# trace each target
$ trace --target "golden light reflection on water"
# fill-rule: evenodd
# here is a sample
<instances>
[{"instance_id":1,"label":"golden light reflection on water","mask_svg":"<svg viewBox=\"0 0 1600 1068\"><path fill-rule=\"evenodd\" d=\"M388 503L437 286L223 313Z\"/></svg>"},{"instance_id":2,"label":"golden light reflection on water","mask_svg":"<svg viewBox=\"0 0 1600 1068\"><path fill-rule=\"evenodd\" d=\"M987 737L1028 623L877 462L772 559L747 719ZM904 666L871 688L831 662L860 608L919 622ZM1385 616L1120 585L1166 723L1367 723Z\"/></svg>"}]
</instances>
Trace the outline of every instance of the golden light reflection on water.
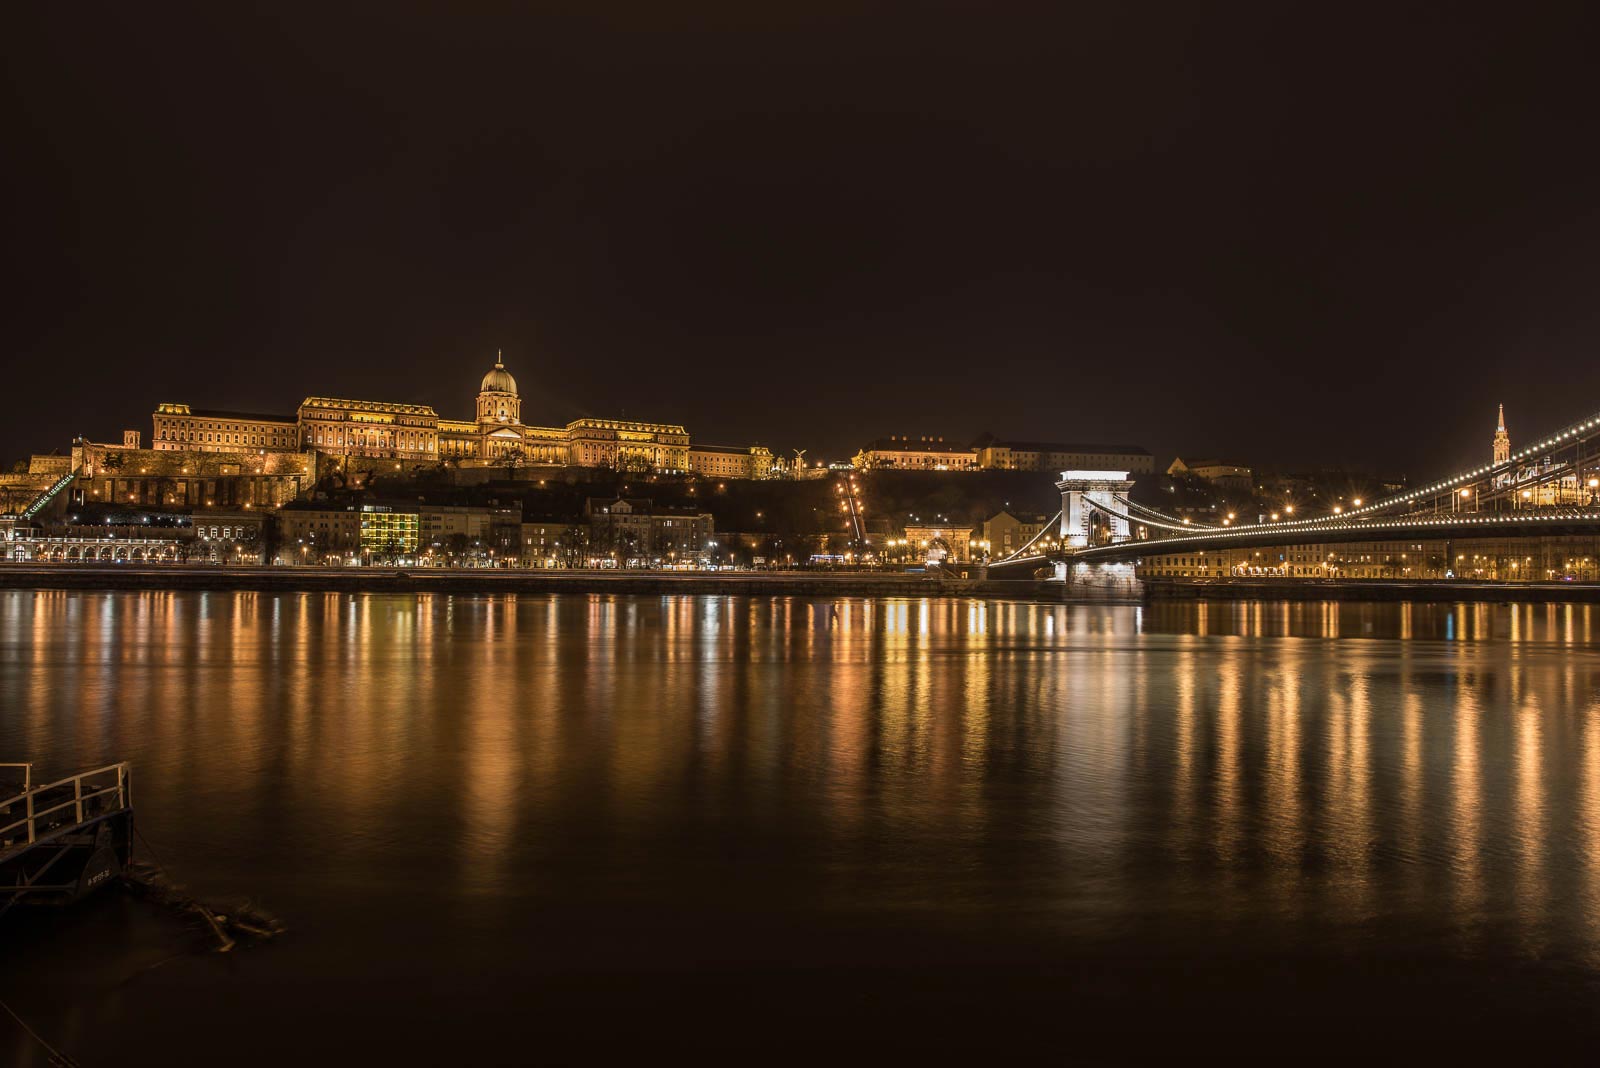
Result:
<instances>
[{"instance_id":1,"label":"golden light reflection on water","mask_svg":"<svg viewBox=\"0 0 1600 1068\"><path fill-rule=\"evenodd\" d=\"M1454 760L1451 775L1453 831L1449 854L1452 893L1456 911L1462 919L1462 934L1470 938L1481 937L1484 903L1484 885L1481 837L1485 820L1484 801L1481 789L1483 770L1480 749L1480 711L1478 695L1467 687L1462 687L1454 706L1452 719Z\"/></svg>"},{"instance_id":2,"label":"golden light reflection on water","mask_svg":"<svg viewBox=\"0 0 1600 1068\"><path fill-rule=\"evenodd\" d=\"M1415 923L1450 931L1465 952L1504 935L1528 953L1600 961L1600 674L1590 605L1160 604L1137 608L925 599L880 601L728 598L500 597L13 592L0 594L0 755L59 772L124 757L135 761L142 824L179 859L241 888L278 877L258 858L295 856L329 888L373 889L425 854L430 880L502 918L540 894L701 895L730 907L753 871L783 870L783 893L831 911L900 907L1029 918L1044 927L1156 921L1173 910L1283 925Z\"/></svg>"},{"instance_id":3,"label":"golden light reflection on water","mask_svg":"<svg viewBox=\"0 0 1600 1068\"><path fill-rule=\"evenodd\" d=\"M1592 969L1600 969L1600 699L1592 701L1581 717L1579 732L1578 839L1577 854L1583 869L1579 904L1584 950L1581 954Z\"/></svg>"}]
</instances>

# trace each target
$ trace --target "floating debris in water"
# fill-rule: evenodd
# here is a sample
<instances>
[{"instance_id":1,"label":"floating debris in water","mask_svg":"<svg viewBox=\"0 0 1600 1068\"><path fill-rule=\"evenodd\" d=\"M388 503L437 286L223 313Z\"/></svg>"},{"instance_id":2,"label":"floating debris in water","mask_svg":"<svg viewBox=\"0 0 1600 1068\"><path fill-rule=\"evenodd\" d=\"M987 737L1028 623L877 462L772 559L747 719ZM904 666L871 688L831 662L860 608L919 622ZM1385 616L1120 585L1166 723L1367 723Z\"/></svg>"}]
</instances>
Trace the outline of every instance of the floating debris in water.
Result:
<instances>
[{"instance_id":1,"label":"floating debris in water","mask_svg":"<svg viewBox=\"0 0 1600 1068\"><path fill-rule=\"evenodd\" d=\"M135 861L125 872L127 887L141 898L173 911L199 916L210 928L218 941L217 952L228 952L241 943L247 945L271 940L286 932L286 927L275 917L247 901L228 909L220 909L194 898L181 886L170 881L159 867Z\"/></svg>"}]
</instances>

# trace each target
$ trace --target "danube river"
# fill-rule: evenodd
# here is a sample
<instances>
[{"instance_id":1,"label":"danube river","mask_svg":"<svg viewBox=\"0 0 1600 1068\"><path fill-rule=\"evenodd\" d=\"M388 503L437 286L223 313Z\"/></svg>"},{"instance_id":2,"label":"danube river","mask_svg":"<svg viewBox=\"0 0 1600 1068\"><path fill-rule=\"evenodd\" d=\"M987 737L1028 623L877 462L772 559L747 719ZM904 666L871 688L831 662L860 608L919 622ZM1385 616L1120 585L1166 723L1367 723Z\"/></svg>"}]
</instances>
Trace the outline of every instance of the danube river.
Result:
<instances>
[{"instance_id":1,"label":"danube river","mask_svg":"<svg viewBox=\"0 0 1600 1068\"><path fill-rule=\"evenodd\" d=\"M218 903L250 898L290 928L279 942L215 955L203 933L139 900L112 893L65 913L0 920L0 998L81 1064L487 1064L699 1053L772 1059L1022 1050L1022 1043L1119 1060L1172 1044L1203 1052L1323 1049L1412 1033L1429 1048L1504 1040L1526 1050L1596 1029L1600 985L1600 606L1278 604L1075 606L940 599L814 601L782 598L0 592L0 760L32 760L44 776L130 759L139 827L173 878ZM45 1064L42 1052L0 1016L0 1065Z\"/></svg>"}]
</instances>

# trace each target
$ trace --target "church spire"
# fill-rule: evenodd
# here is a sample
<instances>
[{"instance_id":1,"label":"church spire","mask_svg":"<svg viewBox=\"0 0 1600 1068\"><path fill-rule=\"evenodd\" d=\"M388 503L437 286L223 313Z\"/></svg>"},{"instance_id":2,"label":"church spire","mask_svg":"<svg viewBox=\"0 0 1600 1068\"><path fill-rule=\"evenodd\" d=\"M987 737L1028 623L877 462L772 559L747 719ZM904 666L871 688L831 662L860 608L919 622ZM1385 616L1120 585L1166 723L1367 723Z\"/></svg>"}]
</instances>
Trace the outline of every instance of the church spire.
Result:
<instances>
[{"instance_id":1,"label":"church spire","mask_svg":"<svg viewBox=\"0 0 1600 1068\"><path fill-rule=\"evenodd\" d=\"M1510 442L1505 423L1503 402L1499 407L1497 430L1493 438L1492 449L1493 465L1499 465L1510 461Z\"/></svg>"},{"instance_id":2,"label":"church spire","mask_svg":"<svg viewBox=\"0 0 1600 1068\"><path fill-rule=\"evenodd\" d=\"M1504 413L1504 406L1502 402L1499 406L1498 425L1497 431L1502 433L1506 431Z\"/></svg>"}]
</instances>

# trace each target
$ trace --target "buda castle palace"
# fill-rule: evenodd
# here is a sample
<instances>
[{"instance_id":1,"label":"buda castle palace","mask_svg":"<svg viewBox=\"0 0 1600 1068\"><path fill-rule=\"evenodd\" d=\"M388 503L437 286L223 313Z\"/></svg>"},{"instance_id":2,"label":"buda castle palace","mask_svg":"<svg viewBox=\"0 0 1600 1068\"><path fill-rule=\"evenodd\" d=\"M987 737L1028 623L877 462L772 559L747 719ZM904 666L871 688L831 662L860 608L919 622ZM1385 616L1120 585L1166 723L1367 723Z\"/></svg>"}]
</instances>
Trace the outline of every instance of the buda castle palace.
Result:
<instances>
[{"instance_id":1,"label":"buda castle palace","mask_svg":"<svg viewBox=\"0 0 1600 1068\"><path fill-rule=\"evenodd\" d=\"M682 425L582 417L561 427L540 427L523 424L517 382L500 358L482 378L472 421L442 418L431 406L313 396L303 400L294 416L254 414L200 409L177 403L161 403L153 413L153 450L259 455L313 450L328 456L476 466L517 464L594 467L673 473L697 472L713 476L763 478L773 475L772 453L762 447L691 446L688 433Z\"/></svg>"},{"instance_id":2,"label":"buda castle palace","mask_svg":"<svg viewBox=\"0 0 1600 1068\"><path fill-rule=\"evenodd\" d=\"M523 424L518 384L499 358L481 380L472 421L445 419L428 405L311 396L291 416L195 408L183 403L160 403L153 414L153 433L147 445L138 429L123 430L121 444L75 438L70 455L34 455L25 472L0 474L0 493L9 504L33 502L19 514L26 520L71 486L71 497L80 502L149 508L262 510L304 499L325 476L344 481L361 473L448 468L457 484L480 483L495 478L540 477L539 468L580 467L738 479L767 479L787 475L786 466L765 447L694 444L682 425L585 417L555 428Z\"/></svg>"}]
</instances>

